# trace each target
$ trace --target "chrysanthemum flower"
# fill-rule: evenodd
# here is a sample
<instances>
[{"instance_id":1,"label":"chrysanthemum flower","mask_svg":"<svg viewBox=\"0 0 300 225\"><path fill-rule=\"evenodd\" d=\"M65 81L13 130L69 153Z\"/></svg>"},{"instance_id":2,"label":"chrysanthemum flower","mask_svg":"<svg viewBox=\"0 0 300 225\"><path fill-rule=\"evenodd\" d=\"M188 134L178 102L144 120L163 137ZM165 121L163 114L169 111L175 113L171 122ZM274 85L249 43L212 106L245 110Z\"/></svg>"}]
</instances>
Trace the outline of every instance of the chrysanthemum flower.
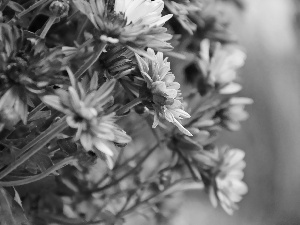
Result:
<instances>
[{"instance_id":1,"label":"chrysanthemum flower","mask_svg":"<svg viewBox=\"0 0 300 225\"><path fill-rule=\"evenodd\" d=\"M77 130L76 134L74 138L75 141L79 140L85 150L91 150L95 152L100 151L109 157L113 156L113 143L126 144L132 140L119 126L115 124L116 118L115 113L105 114L104 110L106 105L112 100L112 92L114 87L115 81L110 81L105 83L97 90L98 81L98 77L96 73L88 84L85 79L84 82L76 84L72 82L74 86L70 86L67 91L60 89L56 91L56 95L47 95L42 97L42 99L46 104L67 115L66 121L70 127Z\"/></svg>"},{"instance_id":2,"label":"chrysanthemum flower","mask_svg":"<svg viewBox=\"0 0 300 225\"><path fill-rule=\"evenodd\" d=\"M216 113L220 117L222 126L231 131L235 131L239 130L241 126L239 122L244 121L248 119L249 115L247 111L245 111L245 106L253 103L253 100L249 98L241 97L234 97L229 100L227 105Z\"/></svg>"},{"instance_id":3,"label":"chrysanthemum flower","mask_svg":"<svg viewBox=\"0 0 300 225\"><path fill-rule=\"evenodd\" d=\"M159 118L162 117L173 124L178 127L180 131L187 135L192 136L192 135L188 130L184 128L180 122L180 120L186 118L190 118L190 115L186 112L183 109L181 93L179 89L181 85L177 82L174 82L175 78L174 74L170 73L170 64L167 60L167 58L163 59L163 53L159 52L156 55L153 49L148 48L148 54L155 60L151 60L147 58L142 58L136 54L137 59L140 71L146 83L146 87L142 87L140 93L140 97L145 101L147 106L155 111L153 127L155 128L159 122Z\"/></svg>"},{"instance_id":4,"label":"chrysanthemum flower","mask_svg":"<svg viewBox=\"0 0 300 225\"><path fill-rule=\"evenodd\" d=\"M59 84L63 82L63 77L58 75L62 68L62 60L64 55L60 49L48 49L42 41L31 38L24 37L22 31L15 27L5 24L0 24L0 104L0 111L4 109L10 108L19 114L20 120L21 118L25 124L27 119L28 106L27 105L31 103L30 96L42 93L48 85L55 84Z\"/></svg>"},{"instance_id":5,"label":"chrysanthemum flower","mask_svg":"<svg viewBox=\"0 0 300 225\"><path fill-rule=\"evenodd\" d=\"M112 1L96 0L73 0L78 9L88 17L96 29L94 36L95 39L113 43L121 43L133 48L139 48L150 47L160 51L172 49L171 45L165 41L170 40L172 36L166 33L166 28L162 27L166 21L170 19L173 15L167 15L162 17L161 13L164 7L164 2L161 0L150 1L152 0L117 0L113 1L113 10L109 5Z\"/></svg>"},{"instance_id":6,"label":"chrysanthemum flower","mask_svg":"<svg viewBox=\"0 0 300 225\"><path fill-rule=\"evenodd\" d=\"M206 39L201 42L200 61L199 60L200 67L208 83L219 89L220 94L232 94L236 93L242 89L241 85L235 82L237 78L237 70L243 66L246 58L246 56L244 52L238 48L231 46L223 46L219 43L217 43L211 57L210 54L210 48L211 44L209 40Z\"/></svg>"},{"instance_id":7,"label":"chrysanthemum flower","mask_svg":"<svg viewBox=\"0 0 300 225\"><path fill-rule=\"evenodd\" d=\"M226 212L231 215L239 207L235 204L242 200L242 196L246 194L248 191L247 185L242 181L244 174L243 169L245 168L246 164L243 159L245 154L242 150L238 149L221 148L221 149L216 148L211 151L203 151L195 157L201 164L203 168L209 175L209 188L208 186L210 200L215 208L219 203Z\"/></svg>"}]
</instances>

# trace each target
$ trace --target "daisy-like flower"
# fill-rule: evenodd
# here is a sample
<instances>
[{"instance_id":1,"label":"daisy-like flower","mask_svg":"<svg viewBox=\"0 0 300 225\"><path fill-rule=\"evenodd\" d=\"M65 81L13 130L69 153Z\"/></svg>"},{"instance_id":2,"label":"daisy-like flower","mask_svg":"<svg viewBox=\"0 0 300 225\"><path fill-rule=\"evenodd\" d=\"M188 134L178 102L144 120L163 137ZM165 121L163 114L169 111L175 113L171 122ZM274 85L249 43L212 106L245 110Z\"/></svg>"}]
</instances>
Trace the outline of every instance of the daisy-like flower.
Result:
<instances>
[{"instance_id":1,"label":"daisy-like flower","mask_svg":"<svg viewBox=\"0 0 300 225\"><path fill-rule=\"evenodd\" d=\"M200 59L199 64L202 71L208 83L214 87L218 89L221 94L233 94L238 92L242 89L241 85L235 82L237 78L237 70L243 66L245 61L246 57L245 53L241 50L235 47L231 46L223 46L219 43L217 43L211 57L210 54L210 48L211 44L209 40L205 38L201 43Z\"/></svg>"},{"instance_id":2,"label":"daisy-like flower","mask_svg":"<svg viewBox=\"0 0 300 225\"><path fill-rule=\"evenodd\" d=\"M162 51L165 50L171 50L172 48L170 44L166 42L172 38L172 35L166 33L167 29L163 27L164 23L170 19L173 15L167 15L162 17L161 13L164 7L164 2L161 0L114 0L110 1L100 0L73 0L78 9L88 17L96 29L94 36L95 39L113 43L121 43L127 45L130 49L149 47ZM109 7L111 2L114 7Z\"/></svg>"},{"instance_id":3,"label":"daisy-like flower","mask_svg":"<svg viewBox=\"0 0 300 225\"><path fill-rule=\"evenodd\" d=\"M245 106L248 105L253 104L253 100L249 98L241 97L232 97L228 102L228 104L223 108L216 113L220 117L222 126L231 131L235 131L240 130L241 126L240 122L243 121L247 120L249 116L248 112L245 111Z\"/></svg>"},{"instance_id":4,"label":"daisy-like flower","mask_svg":"<svg viewBox=\"0 0 300 225\"><path fill-rule=\"evenodd\" d=\"M48 49L42 41L36 39L24 37L22 30L10 25L0 23L0 94L0 111L10 108L14 110L26 124L27 119L28 105L31 104L30 96L43 93L48 85L55 84L59 84L63 83L63 77L59 76L63 66L62 61L64 55L61 50L57 48L53 49Z\"/></svg>"},{"instance_id":5,"label":"daisy-like flower","mask_svg":"<svg viewBox=\"0 0 300 225\"><path fill-rule=\"evenodd\" d=\"M220 149L216 148L211 151L203 151L195 157L209 176L209 183L208 187L209 195L211 201L214 207L218 207L217 206L219 202L222 207L228 214L232 215L234 211L238 209L237 203L241 201L243 196L248 192L248 188L246 184L242 181L244 174L243 169L245 168L246 164L244 160L245 153L239 149L222 148Z\"/></svg>"},{"instance_id":6,"label":"daisy-like flower","mask_svg":"<svg viewBox=\"0 0 300 225\"><path fill-rule=\"evenodd\" d=\"M73 85L69 87L67 91L62 89L57 90L55 95L47 95L42 97L42 100L48 105L66 114L66 120L69 126L77 130L76 134L74 138L75 141L79 140L85 150L90 151L90 150L94 151L97 155L101 156L98 151L102 152L108 157L113 157L114 143L121 144L127 144L132 140L119 126L115 124L116 120L115 113L105 114L105 107L112 99L112 92L114 87L115 81L112 80L103 84L99 89L97 89L98 81L98 77L95 73L89 84L86 79L81 83L75 84L74 77L71 76L72 83Z\"/></svg>"},{"instance_id":7,"label":"daisy-like flower","mask_svg":"<svg viewBox=\"0 0 300 225\"><path fill-rule=\"evenodd\" d=\"M182 99L180 90L180 85L178 82L174 82L175 78L174 74L171 73L170 68L170 64L167 60L168 58L163 59L163 53L159 52L156 55L153 49L148 48L147 53L154 59L153 61L147 58L141 58L137 53L136 56L140 71L146 83L146 87L142 87L140 91L140 98L144 100L145 104L151 109L155 110L153 128L157 126L159 122L159 118L162 117L173 124L178 127L180 131L189 136L193 136L188 130L184 128L180 122L180 120L186 118L190 118L190 115L186 112L183 109Z\"/></svg>"}]
</instances>

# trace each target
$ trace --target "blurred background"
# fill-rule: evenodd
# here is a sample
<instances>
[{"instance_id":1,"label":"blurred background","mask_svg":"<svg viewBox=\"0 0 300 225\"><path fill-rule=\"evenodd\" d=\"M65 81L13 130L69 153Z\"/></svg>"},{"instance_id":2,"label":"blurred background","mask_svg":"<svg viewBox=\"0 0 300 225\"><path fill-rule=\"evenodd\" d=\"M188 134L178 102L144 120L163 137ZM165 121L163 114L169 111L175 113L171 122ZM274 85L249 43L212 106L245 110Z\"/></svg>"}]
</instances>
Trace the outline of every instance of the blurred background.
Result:
<instances>
[{"instance_id":1,"label":"blurred background","mask_svg":"<svg viewBox=\"0 0 300 225\"><path fill-rule=\"evenodd\" d=\"M249 192L239 205L241 209L232 216L228 216L220 209L213 209L205 193L197 192L187 193L181 204L179 212L174 215L171 220L172 225L281 225L300 225L300 219L300 87L300 46L298 41L300 34L300 0L245 0L246 8L242 13L232 7L228 8L228 15L233 18L232 31L239 36L240 44L245 47L247 54L246 65L240 73L244 89L240 95L254 98L255 104L247 108L250 114L249 120L243 123L242 131L234 133L225 133L220 140L221 144L228 144L246 151L246 161L245 180L249 187Z\"/></svg>"}]
</instances>

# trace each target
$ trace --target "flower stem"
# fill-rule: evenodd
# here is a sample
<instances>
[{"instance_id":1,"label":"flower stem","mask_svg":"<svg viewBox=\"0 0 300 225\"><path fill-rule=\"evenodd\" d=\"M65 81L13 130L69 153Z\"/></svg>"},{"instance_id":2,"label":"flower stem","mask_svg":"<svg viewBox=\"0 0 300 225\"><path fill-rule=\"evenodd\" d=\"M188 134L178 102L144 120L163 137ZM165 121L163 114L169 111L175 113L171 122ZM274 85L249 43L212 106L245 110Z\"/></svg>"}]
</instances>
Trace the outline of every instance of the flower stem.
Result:
<instances>
[{"instance_id":1,"label":"flower stem","mask_svg":"<svg viewBox=\"0 0 300 225\"><path fill-rule=\"evenodd\" d=\"M42 179L46 177L52 173L60 169L68 164L72 163L78 160L73 157L69 157L65 159L56 164L40 174L27 178L22 180L14 181L9 181L1 182L0 180L0 186L4 187L15 186L19 186L35 182Z\"/></svg>"},{"instance_id":2,"label":"flower stem","mask_svg":"<svg viewBox=\"0 0 300 225\"><path fill-rule=\"evenodd\" d=\"M68 125L64 117L53 126L37 137L21 149L20 158L15 161L3 169L0 173L0 179L1 179L7 175L27 160L41 149L51 140L59 133L65 129Z\"/></svg>"},{"instance_id":3,"label":"flower stem","mask_svg":"<svg viewBox=\"0 0 300 225\"><path fill-rule=\"evenodd\" d=\"M104 42L103 41L99 47L98 51L89 58L79 69L74 75L74 76L77 80L81 78L83 76L84 72L86 72L97 60L102 53L106 46L106 43Z\"/></svg>"},{"instance_id":4,"label":"flower stem","mask_svg":"<svg viewBox=\"0 0 300 225\"><path fill-rule=\"evenodd\" d=\"M51 0L40 0L40 1L34 4L28 8L21 12L17 15L15 16L19 19L31 11L43 4Z\"/></svg>"},{"instance_id":5,"label":"flower stem","mask_svg":"<svg viewBox=\"0 0 300 225\"><path fill-rule=\"evenodd\" d=\"M139 98L136 98L130 102L116 111L116 115L121 115L125 113L135 106L141 103L143 101Z\"/></svg>"},{"instance_id":6,"label":"flower stem","mask_svg":"<svg viewBox=\"0 0 300 225\"><path fill-rule=\"evenodd\" d=\"M163 196L171 194L172 193L168 192L171 188L180 183L184 181L186 181L190 179L191 178L184 178L186 179L182 179L175 181L172 183L162 191L158 193L156 193L148 197L141 201L139 201L135 204L126 210L124 210L118 214L118 216L123 217L133 212L139 207L145 204L150 204L150 200L151 202L155 202L155 200L161 201Z\"/></svg>"},{"instance_id":7,"label":"flower stem","mask_svg":"<svg viewBox=\"0 0 300 225\"><path fill-rule=\"evenodd\" d=\"M49 17L49 18L41 34L40 33L40 38L44 39L51 27L55 21L56 17L57 16L53 16Z\"/></svg>"},{"instance_id":8,"label":"flower stem","mask_svg":"<svg viewBox=\"0 0 300 225\"><path fill-rule=\"evenodd\" d=\"M134 173L136 170L140 168L140 167L152 153L156 150L159 145L160 144L157 144L149 150L140 160L135 167L117 179L116 179L109 183L101 187L90 190L91 193L96 192L100 192L117 184L127 177Z\"/></svg>"}]
</instances>

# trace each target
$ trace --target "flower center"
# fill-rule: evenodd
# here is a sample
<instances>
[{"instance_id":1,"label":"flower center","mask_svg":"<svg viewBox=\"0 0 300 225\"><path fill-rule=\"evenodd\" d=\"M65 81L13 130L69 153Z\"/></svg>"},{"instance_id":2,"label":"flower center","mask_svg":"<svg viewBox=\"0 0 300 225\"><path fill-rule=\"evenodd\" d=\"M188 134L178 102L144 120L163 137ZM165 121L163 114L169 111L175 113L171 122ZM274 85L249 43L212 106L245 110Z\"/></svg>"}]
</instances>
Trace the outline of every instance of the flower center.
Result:
<instances>
[{"instance_id":1,"label":"flower center","mask_svg":"<svg viewBox=\"0 0 300 225\"><path fill-rule=\"evenodd\" d=\"M7 67L6 73L5 73L10 82L20 84L27 80L25 73L29 65L28 64L28 60L25 54L21 53L11 60Z\"/></svg>"}]
</instances>

